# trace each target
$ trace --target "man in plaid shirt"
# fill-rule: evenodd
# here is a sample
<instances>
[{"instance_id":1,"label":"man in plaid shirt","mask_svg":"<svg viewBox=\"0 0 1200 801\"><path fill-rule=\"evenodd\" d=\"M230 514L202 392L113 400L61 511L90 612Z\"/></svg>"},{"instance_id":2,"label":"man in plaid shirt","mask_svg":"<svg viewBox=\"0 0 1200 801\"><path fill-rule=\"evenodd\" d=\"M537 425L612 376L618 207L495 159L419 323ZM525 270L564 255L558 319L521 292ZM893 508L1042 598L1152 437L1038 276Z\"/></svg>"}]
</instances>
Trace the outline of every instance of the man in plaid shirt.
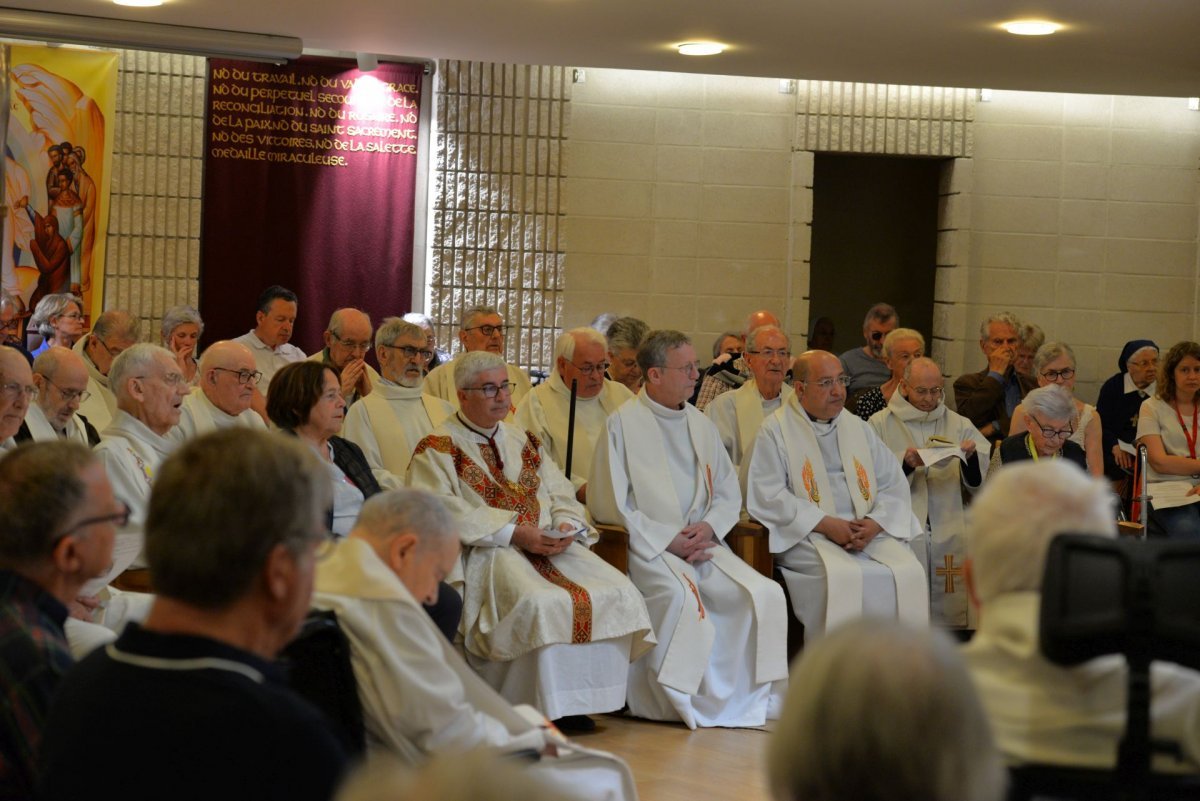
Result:
<instances>
[{"instance_id":1,"label":"man in plaid shirt","mask_svg":"<svg viewBox=\"0 0 1200 801\"><path fill-rule=\"evenodd\" d=\"M73 663L63 628L68 612L86 581L103 573L111 562L115 527L128 516L128 507L115 499L102 465L83 444L64 442L26 444L0 459L0 690L4 700L0 712L0 798L32 798L37 751L50 700L63 674Z\"/></svg>"}]
</instances>

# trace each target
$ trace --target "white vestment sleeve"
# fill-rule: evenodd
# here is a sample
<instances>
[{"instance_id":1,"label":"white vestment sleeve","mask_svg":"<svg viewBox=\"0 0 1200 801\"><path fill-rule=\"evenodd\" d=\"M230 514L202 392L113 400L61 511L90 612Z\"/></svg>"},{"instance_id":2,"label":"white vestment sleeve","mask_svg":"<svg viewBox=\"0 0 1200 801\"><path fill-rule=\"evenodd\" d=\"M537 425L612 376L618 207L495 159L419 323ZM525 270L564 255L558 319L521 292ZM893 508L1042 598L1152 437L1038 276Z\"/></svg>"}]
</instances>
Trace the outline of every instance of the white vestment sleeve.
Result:
<instances>
[{"instance_id":1,"label":"white vestment sleeve","mask_svg":"<svg viewBox=\"0 0 1200 801\"><path fill-rule=\"evenodd\" d=\"M378 441L372 427L367 409L364 404L358 403L353 405L347 410L340 435L358 445L362 450L373 475L383 489L392 489L404 486L402 478L392 473L383 466L383 461Z\"/></svg>"},{"instance_id":2,"label":"white vestment sleeve","mask_svg":"<svg viewBox=\"0 0 1200 801\"><path fill-rule=\"evenodd\" d=\"M785 443L777 416L771 415L764 422L754 442L746 475L746 503L749 514L768 529L771 552L779 553L805 540L826 515L819 506L797 492L794 482L795 478L790 476Z\"/></svg>"},{"instance_id":3,"label":"white vestment sleeve","mask_svg":"<svg viewBox=\"0 0 1200 801\"><path fill-rule=\"evenodd\" d=\"M732 461L735 457L735 448L737 439L738 425L736 408L733 393L725 392L713 399L706 407L703 413L712 421L719 433L721 444Z\"/></svg>"}]
</instances>

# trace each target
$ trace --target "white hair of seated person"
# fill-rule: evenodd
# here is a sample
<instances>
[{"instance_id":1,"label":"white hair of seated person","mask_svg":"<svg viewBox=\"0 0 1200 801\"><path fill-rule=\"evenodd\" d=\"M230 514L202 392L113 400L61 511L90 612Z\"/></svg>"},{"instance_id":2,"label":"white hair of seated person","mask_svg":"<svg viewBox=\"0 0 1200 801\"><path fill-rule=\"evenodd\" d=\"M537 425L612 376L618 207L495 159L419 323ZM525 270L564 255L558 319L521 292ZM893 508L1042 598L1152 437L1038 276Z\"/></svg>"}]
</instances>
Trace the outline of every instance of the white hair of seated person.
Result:
<instances>
[{"instance_id":1,"label":"white hair of seated person","mask_svg":"<svg viewBox=\"0 0 1200 801\"><path fill-rule=\"evenodd\" d=\"M607 341L605 337L592 327L580 327L565 331L555 339L554 354L555 362L560 357L570 361L574 359L576 347L581 343L590 343L598 346L603 349L607 348Z\"/></svg>"},{"instance_id":2,"label":"white hair of seated person","mask_svg":"<svg viewBox=\"0 0 1200 801\"><path fill-rule=\"evenodd\" d=\"M1007 787L1004 767L976 691L955 645L942 631L912 628L896 621L867 618L847 624L807 647L792 668L788 697L768 749L769 784L775 801L883 801L893 799L932 801L1000 801Z\"/></svg>"},{"instance_id":3,"label":"white hair of seated person","mask_svg":"<svg viewBox=\"0 0 1200 801\"><path fill-rule=\"evenodd\" d=\"M1027 415L1032 414L1044 422L1051 421L1074 421L1076 414L1073 398L1068 390L1056 384L1052 384L1030 391L1022 401L1022 404Z\"/></svg>"},{"instance_id":4,"label":"white hair of seated person","mask_svg":"<svg viewBox=\"0 0 1200 801\"><path fill-rule=\"evenodd\" d=\"M1116 511L1111 491L1105 481L1089 476L1075 465L1063 460L1021 461L1004 466L989 478L968 509L967 550L971 588L980 606L985 608L989 601L1004 593L1040 590L1049 543L1058 534L1066 532L1116 537Z\"/></svg>"},{"instance_id":5,"label":"white hair of seated person","mask_svg":"<svg viewBox=\"0 0 1200 801\"><path fill-rule=\"evenodd\" d=\"M345 782L335 801L514 801L576 801L585 797L567 791L559 784L551 784L532 770L525 769L526 763L502 756L488 749L478 749L462 754L437 756L418 768L406 765L391 756L375 757Z\"/></svg>"},{"instance_id":6,"label":"white hair of seated person","mask_svg":"<svg viewBox=\"0 0 1200 801\"><path fill-rule=\"evenodd\" d=\"M456 389L462 389L472 386L477 376L483 372L499 368L506 368L506 363L502 357L488 351L474 351L462 354L454 364L454 380Z\"/></svg>"}]
</instances>

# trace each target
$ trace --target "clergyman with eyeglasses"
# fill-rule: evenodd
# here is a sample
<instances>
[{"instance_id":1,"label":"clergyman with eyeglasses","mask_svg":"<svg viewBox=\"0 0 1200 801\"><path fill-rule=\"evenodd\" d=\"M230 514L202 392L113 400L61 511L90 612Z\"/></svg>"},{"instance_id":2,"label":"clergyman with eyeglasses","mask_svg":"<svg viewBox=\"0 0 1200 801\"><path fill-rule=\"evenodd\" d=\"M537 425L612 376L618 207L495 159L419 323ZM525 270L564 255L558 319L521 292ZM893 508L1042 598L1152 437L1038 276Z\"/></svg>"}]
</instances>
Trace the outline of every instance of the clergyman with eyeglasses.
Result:
<instances>
[{"instance_id":1,"label":"clergyman with eyeglasses","mask_svg":"<svg viewBox=\"0 0 1200 801\"><path fill-rule=\"evenodd\" d=\"M138 342L140 337L140 324L138 318L126 311L113 309L102 313L96 320L90 333L80 338L71 349L82 357L88 370L89 378L87 389L89 397L81 402L80 411L102 434L117 412L116 398L110 387L109 375L113 362L118 355Z\"/></svg>"},{"instance_id":2,"label":"clergyman with eyeglasses","mask_svg":"<svg viewBox=\"0 0 1200 801\"><path fill-rule=\"evenodd\" d=\"M739 469L764 419L788 401L795 390L785 380L791 364L790 340L777 325L765 325L752 330L747 336L743 358L748 365L752 378L743 383L738 389L720 394L709 403L704 412L714 423L720 433L721 440L735 468Z\"/></svg>"},{"instance_id":3,"label":"clergyman with eyeglasses","mask_svg":"<svg viewBox=\"0 0 1200 801\"><path fill-rule=\"evenodd\" d=\"M321 362L332 369L338 375L344 399L348 408L371 392L380 379L379 373L366 362L366 357L372 346L373 325L369 316L363 311L353 308L342 308L333 312L324 335L325 348L312 356L308 360Z\"/></svg>"},{"instance_id":4,"label":"clergyman with eyeglasses","mask_svg":"<svg viewBox=\"0 0 1200 801\"><path fill-rule=\"evenodd\" d=\"M975 615L962 576L962 566L966 558L964 492L972 494L980 488L988 465L991 446L970 420L947 408L944 402L944 378L937 362L923 356L907 363L900 384L885 408L872 416L868 422L899 461L909 482L913 513L923 529L922 545L914 545L930 576L931 620L945 628L975 629ZM919 451L930 449L936 451L927 464ZM943 457L961 451L962 456Z\"/></svg>"},{"instance_id":5,"label":"clergyman with eyeglasses","mask_svg":"<svg viewBox=\"0 0 1200 801\"><path fill-rule=\"evenodd\" d=\"M473 668L511 703L533 705L566 732L595 728L588 715L616 711L625 704L629 663L647 650L651 627L640 595L629 579L588 549L598 538L569 481L536 436L506 422L512 389L505 360L495 352L470 352L452 361L460 408L418 444L408 468L408 485L434 493L455 517L463 547L463 574L448 579L464 591L462 632L466 658Z\"/></svg>"},{"instance_id":6,"label":"clergyman with eyeglasses","mask_svg":"<svg viewBox=\"0 0 1200 801\"><path fill-rule=\"evenodd\" d=\"M202 354L197 370L197 391L189 392L181 407L179 423L168 431L168 437L178 443L215 431L233 427L265 430L267 426L260 415L252 409L255 388L260 384L263 375L257 369L253 355L247 347L239 342L224 340L212 344Z\"/></svg>"},{"instance_id":7,"label":"clergyman with eyeglasses","mask_svg":"<svg viewBox=\"0 0 1200 801\"><path fill-rule=\"evenodd\" d=\"M34 361L32 380L37 392L16 438L18 443L30 440L41 442L70 440L91 448L100 443L100 434L88 419L79 412L81 404L90 398L88 389L89 373L81 356L65 347L51 347L40 354Z\"/></svg>"},{"instance_id":8,"label":"clergyman with eyeglasses","mask_svg":"<svg viewBox=\"0 0 1200 801\"><path fill-rule=\"evenodd\" d=\"M769 531L769 546L788 588L796 618L803 624L806 642L843 623L864 616L897 618L917 625L929 622L928 585L925 571L910 544L922 531L913 515L908 483L899 461L868 423L844 409L849 380L838 357L823 351L809 351L796 358L793 369L796 394L791 401L765 421L754 444L746 477L747 509Z\"/></svg>"},{"instance_id":9,"label":"clergyman with eyeglasses","mask_svg":"<svg viewBox=\"0 0 1200 801\"><path fill-rule=\"evenodd\" d=\"M606 338L592 327L581 327L564 332L555 341L555 367L548 378L521 401L516 412L516 424L538 437L559 468L565 471L569 429L571 384L576 384L576 409L570 478L580 502L585 502L595 443L602 434L608 416L634 395L625 385L605 378L608 365Z\"/></svg>"},{"instance_id":10,"label":"clergyman with eyeglasses","mask_svg":"<svg viewBox=\"0 0 1200 801\"><path fill-rule=\"evenodd\" d=\"M505 337L508 327L497 310L487 306L476 306L464 311L458 336L462 351L452 360L429 371L424 387L425 392L448 401L457 409L459 404L455 377L455 362L466 353L484 351L505 357ZM516 365L507 363L508 381L512 387L509 412L506 421L513 422L517 405L533 389L528 375Z\"/></svg>"},{"instance_id":11,"label":"clergyman with eyeglasses","mask_svg":"<svg viewBox=\"0 0 1200 801\"><path fill-rule=\"evenodd\" d=\"M149 590L149 578L145 562L141 555L144 525L152 486L162 463L178 444L167 433L179 422L182 404L190 389L173 354L163 347L141 342L124 351L114 360L109 373L109 380L117 400L118 410L111 424L101 432L102 442L96 449L115 491L131 507L131 515L117 535L117 552L130 568L116 582L118 588L139 591Z\"/></svg>"},{"instance_id":12,"label":"clergyman with eyeglasses","mask_svg":"<svg viewBox=\"0 0 1200 801\"><path fill-rule=\"evenodd\" d=\"M359 446L377 482L385 489L402 487L412 453L418 443L445 419L454 413L454 407L445 400L422 392L427 366L435 354L425 331L419 324L395 316L384 320L375 335L376 352L382 374L371 393L347 410L341 436Z\"/></svg>"},{"instance_id":13,"label":"clergyman with eyeglasses","mask_svg":"<svg viewBox=\"0 0 1200 801\"><path fill-rule=\"evenodd\" d=\"M17 448L15 437L23 423L35 392L32 376L29 364L20 352L12 348L0 346L0 453Z\"/></svg>"}]
</instances>

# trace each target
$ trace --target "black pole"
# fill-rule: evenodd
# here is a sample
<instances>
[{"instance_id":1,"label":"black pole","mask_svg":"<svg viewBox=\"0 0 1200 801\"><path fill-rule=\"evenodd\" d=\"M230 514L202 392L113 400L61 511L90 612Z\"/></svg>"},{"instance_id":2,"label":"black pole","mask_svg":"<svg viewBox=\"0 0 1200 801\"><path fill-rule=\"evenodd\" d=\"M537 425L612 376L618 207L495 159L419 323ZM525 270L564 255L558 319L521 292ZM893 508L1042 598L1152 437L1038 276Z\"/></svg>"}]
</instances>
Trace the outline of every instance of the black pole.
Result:
<instances>
[{"instance_id":1,"label":"black pole","mask_svg":"<svg viewBox=\"0 0 1200 801\"><path fill-rule=\"evenodd\" d=\"M577 391L577 379L572 379L571 386L567 440L565 463L565 471L566 477L570 480L572 472L572 466L575 418L576 411Z\"/></svg>"}]
</instances>

